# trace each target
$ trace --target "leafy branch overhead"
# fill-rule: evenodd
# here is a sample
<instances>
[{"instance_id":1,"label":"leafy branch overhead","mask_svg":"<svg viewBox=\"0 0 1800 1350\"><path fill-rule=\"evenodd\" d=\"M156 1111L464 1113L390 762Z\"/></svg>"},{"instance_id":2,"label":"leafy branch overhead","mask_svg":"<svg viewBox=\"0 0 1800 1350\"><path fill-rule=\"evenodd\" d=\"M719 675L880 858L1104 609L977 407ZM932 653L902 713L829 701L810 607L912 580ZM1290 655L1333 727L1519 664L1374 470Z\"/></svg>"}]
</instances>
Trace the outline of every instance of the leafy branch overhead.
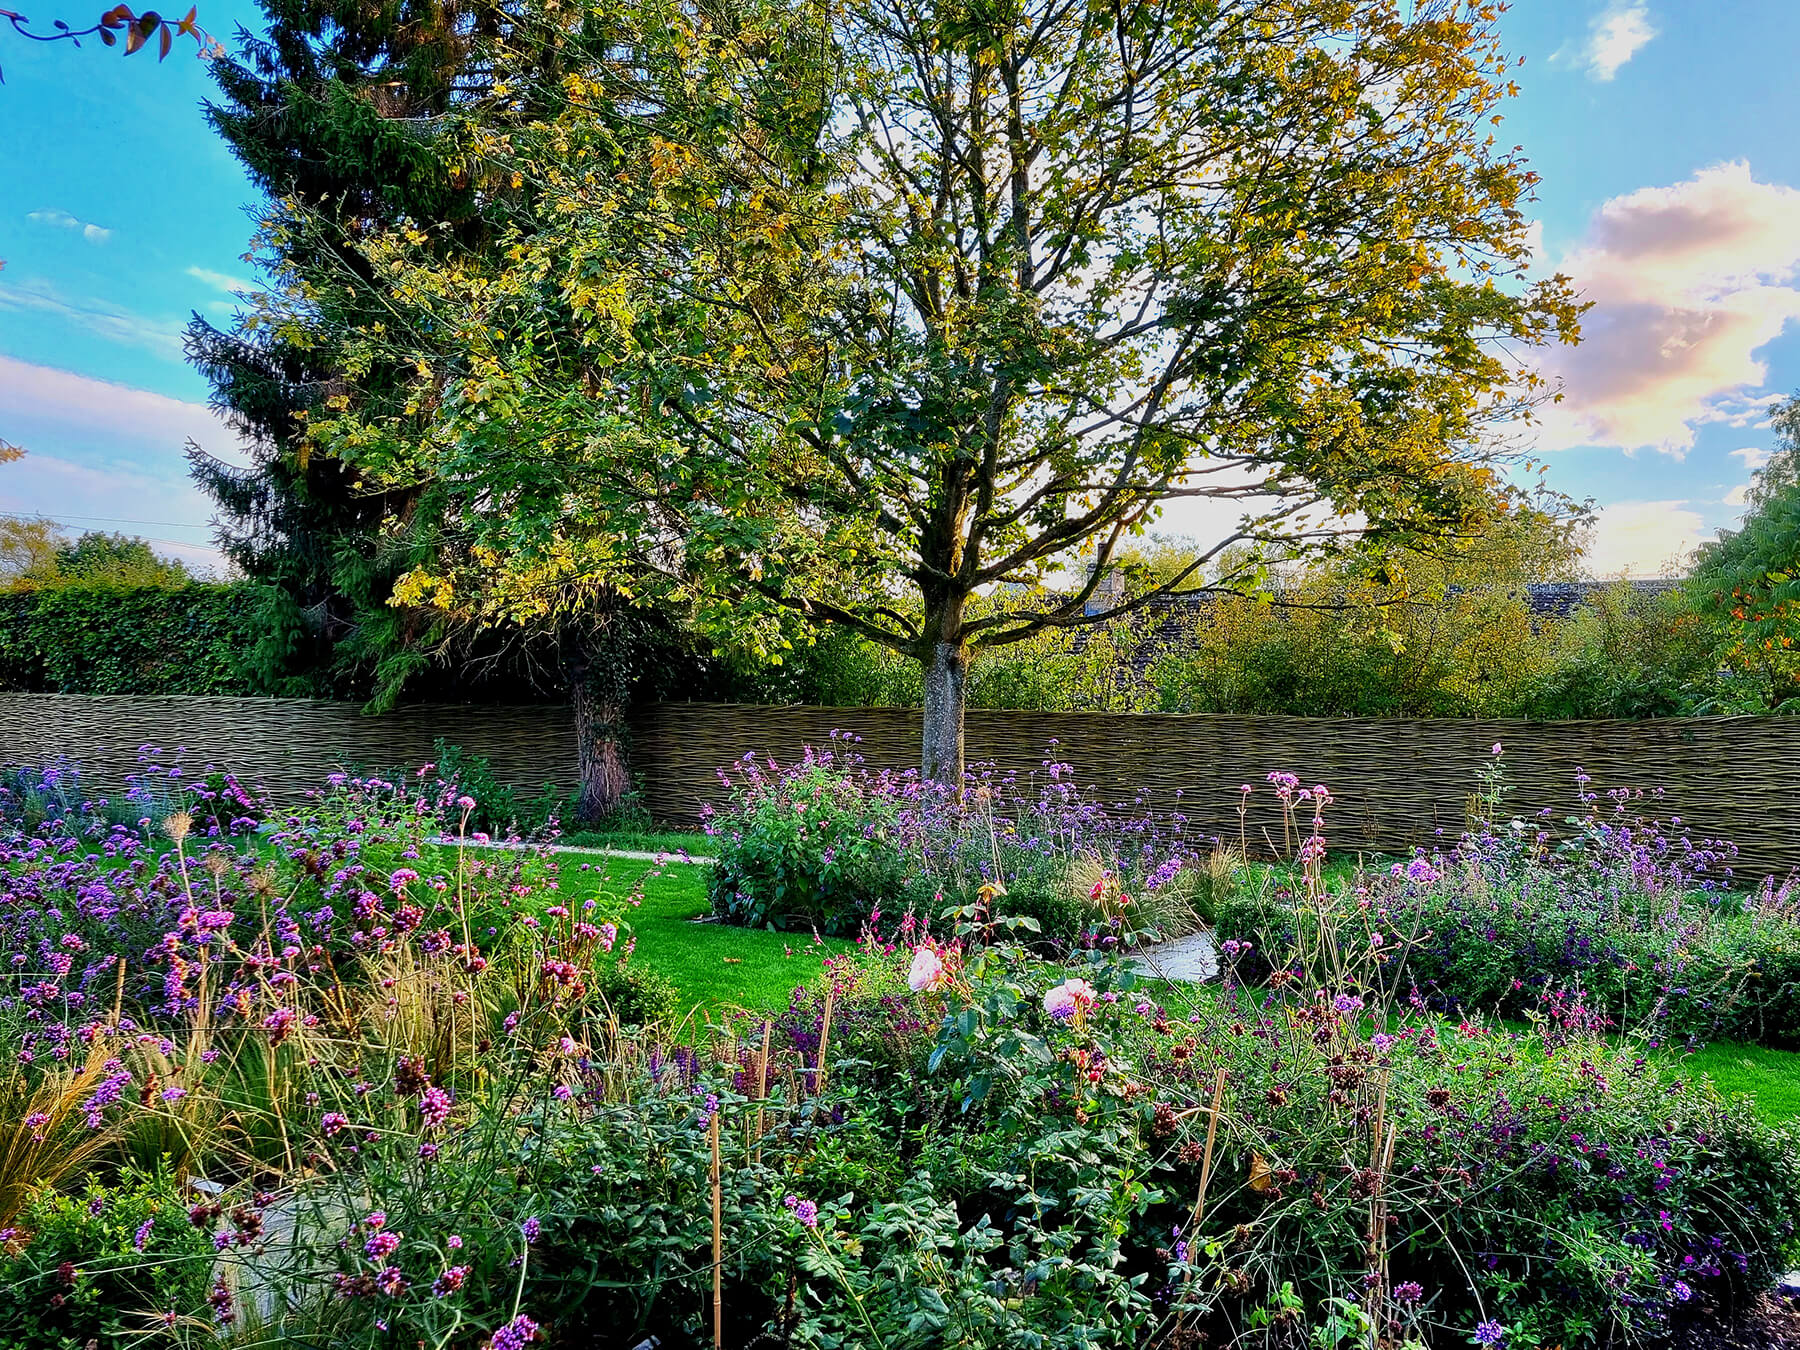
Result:
<instances>
[{"instance_id":1,"label":"leafy branch overhead","mask_svg":"<svg viewBox=\"0 0 1800 1350\"><path fill-rule=\"evenodd\" d=\"M8 22L19 36L38 42L68 41L78 48L83 37L97 36L108 48L124 42L125 54L129 55L155 42L160 60L169 56L175 36L189 36L196 42L197 54L201 59L213 59L224 54L223 46L197 24L197 8L191 8L180 20L170 20L152 9L139 14L123 3L104 12L96 22L85 28L75 29L61 19L52 21L52 32L44 33L34 32L26 15L0 7L0 18Z\"/></svg>"}]
</instances>

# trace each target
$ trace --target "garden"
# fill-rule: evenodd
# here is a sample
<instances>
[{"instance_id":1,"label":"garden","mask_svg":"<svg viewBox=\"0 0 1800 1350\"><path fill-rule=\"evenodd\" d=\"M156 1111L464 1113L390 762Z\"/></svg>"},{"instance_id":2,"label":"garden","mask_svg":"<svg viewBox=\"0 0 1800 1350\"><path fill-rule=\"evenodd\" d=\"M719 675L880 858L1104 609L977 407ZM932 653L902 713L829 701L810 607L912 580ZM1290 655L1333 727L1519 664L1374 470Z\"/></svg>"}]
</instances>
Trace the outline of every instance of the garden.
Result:
<instances>
[{"instance_id":1,"label":"garden","mask_svg":"<svg viewBox=\"0 0 1800 1350\"><path fill-rule=\"evenodd\" d=\"M115 251L66 268L77 287L15 267L7 311L22 331L61 318L199 379L158 393L11 361L58 406L94 403L93 435L41 480L123 482L153 503L167 483L123 474L116 444L177 414L222 575L70 522L185 528L59 503L57 519L0 516L0 1350L1770 1350L1800 1344L1800 881L1747 862L1796 856L1779 828L1800 704L1800 393L1782 398L1737 320L1795 268L1731 202L1793 211L1745 160L1599 199L1586 237L1513 133L1520 50L1491 0L272 0L225 47L199 26L117 6L90 27L3 10L9 38L167 53L182 35L205 55L205 147L120 153L175 118L107 108L99 184L233 160L255 224L239 280L199 203L115 199ZM1663 719L1613 763L1666 764L1680 812L1654 783L1572 776L1539 800L1499 745L1448 775L1416 721ZM1600 584L1607 516L1731 521L1678 585ZM1541 432L1722 459L1680 488L1639 460L1592 498L1532 458ZM1104 799L1036 730L971 764L971 709L1060 710L1087 725L1125 800ZM229 297L169 323L77 289L181 270L148 229L177 219L186 277ZM901 727L907 771L865 763L854 734L778 739L773 708L859 705ZM1639 128L1643 117L1600 111L1617 66L1656 35L1645 5L1608 6L1579 115L1552 121ZM1230 802L1184 807L1213 745L1270 749ZM1287 719L1376 752L1368 783L1312 770ZM698 750L701 702L749 704L755 732ZM213 763L147 747L127 780L148 703ZM1700 818L1755 779L1742 852ZM28 224L99 246L114 227L33 209ZM45 163L76 101L45 83ZM1607 740L1558 724L1544 767ZM1625 333L1654 339L1641 379L1618 377ZM1098 714L1176 713L1159 739ZM1593 362L1565 359L1587 320L1604 336ZM669 829L721 778L699 832Z\"/></svg>"},{"instance_id":2,"label":"garden","mask_svg":"<svg viewBox=\"0 0 1800 1350\"><path fill-rule=\"evenodd\" d=\"M150 769L113 797L86 791L71 766L11 774L4 790L0 1344L575 1346L1569 1346L1779 1344L1792 1328L1773 1291L1800 1251L1800 1155L1791 1127L1800 1013L1800 931L1793 883L1734 876L1731 847L1654 816L1655 793L1574 784L1567 810L1514 809L1497 752L1460 839L1401 859L1359 859L1330 852L1331 791L1277 770L1241 791L1285 822L1275 853L1192 831L1179 813L1090 801L1063 763L1023 776L975 766L959 791L863 765L847 737L784 767L748 758L729 768L734 794L688 848L640 859L489 840L466 782L434 765L401 779L341 776L280 807L226 775ZM1193 932L1214 935L1220 973L1204 983L1159 978L1159 945Z\"/></svg>"}]
</instances>

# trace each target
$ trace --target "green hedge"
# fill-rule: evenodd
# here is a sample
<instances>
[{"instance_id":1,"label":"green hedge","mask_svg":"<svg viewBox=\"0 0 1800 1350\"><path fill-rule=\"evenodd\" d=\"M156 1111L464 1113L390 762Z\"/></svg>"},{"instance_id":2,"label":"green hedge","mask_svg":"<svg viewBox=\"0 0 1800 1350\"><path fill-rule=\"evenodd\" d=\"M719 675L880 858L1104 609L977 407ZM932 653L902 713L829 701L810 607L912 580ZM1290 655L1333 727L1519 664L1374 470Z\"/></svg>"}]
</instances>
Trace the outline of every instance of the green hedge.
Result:
<instances>
[{"instance_id":1,"label":"green hedge","mask_svg":"<svg viewBox=\"0 0 1800 1350\"><path fill-rule=\"evenodd\" d=\"M136 694L236 695L261 693L249 664L250 653L267 625L268 591L257 585L197 583L173 588L73 585L0 594L0 687L10 691L105 695Z\"/></svg>"}]
</instances>

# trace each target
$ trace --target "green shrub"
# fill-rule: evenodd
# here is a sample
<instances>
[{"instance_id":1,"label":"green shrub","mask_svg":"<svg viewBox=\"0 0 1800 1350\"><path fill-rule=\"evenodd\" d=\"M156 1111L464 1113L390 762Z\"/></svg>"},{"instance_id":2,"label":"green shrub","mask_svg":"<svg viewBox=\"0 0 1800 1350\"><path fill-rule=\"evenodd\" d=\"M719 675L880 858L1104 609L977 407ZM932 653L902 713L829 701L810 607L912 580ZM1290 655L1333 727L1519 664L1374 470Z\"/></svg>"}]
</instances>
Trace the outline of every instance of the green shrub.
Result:
<instances>
[{"instance_id":1,"label":"green shrub","mask_svg":"<svg viewBox=\"0 0 1800 1350\"><path fill-rule=\"evenodd\" d=\"M713 911L722 921L748 926L848 935L857 933L884 904L891 908L909 883L908 871L893 846L894 803L828 764L809 762L797 771L771 780L757 773L725 826L716 828L718 860L708 885Z\"/></svg>"},{"instance_id":2,"label":"green shrub","mask_svg":"<svg viewBox=\"0 0 1800 1350\"><path fill-rule=\"evenodd\" d=\"M667 1023L679 1009L679 990L669 978L640 964L607 960L600 963L598 991L612 1015L623 1025L631 1027L651 1026Z\"/></svg>"},{"instance_id":3,"label":"green shrub","mask_svg":"<svg viewBox=\"0 0 1800 1350\"><path fill-rule=\"evenodd\" d=\"M262 692L249 658L266 623L269 592L247 583L141 587L104 583L84 583L0 594L0 688L29 692L111 695L146 694L242 695Z\"/></svg>"},{"instance_id":4,"label":"green shrub","mask_svg":"<svg viewBox=\"0 0 1800 1350\"><path fill-rule=\"evenodd\" d=\"M41 1191L28 1205L6 1240L0 1242L0 1343L12 1350L63 1350L88 1344L125 1345L155 1332L162 1316L211 1319L207 1307L213 1248L206 1234L190 1223L185 1199L171 1173L129 1172L113 1186L91 1178L78 1197Z\"/></svg>"},{"instance_id":5,"label":"green shrub","mask_svg":"<svg viewBox=\"0 0 1800 1350\"><path fill-rule=\"evenodd\" d=\"M452 813L457 823L472 833L483 833L495 838L538 835L550 822L573 816L576 794L559 792L553 783L546 781L535 796L527 796L495 777L489 760L439 738L434 742L435 774L434 792L447 801L468 795L476 804L464 823L457 813Z\"/></svg>"}]
</instances>

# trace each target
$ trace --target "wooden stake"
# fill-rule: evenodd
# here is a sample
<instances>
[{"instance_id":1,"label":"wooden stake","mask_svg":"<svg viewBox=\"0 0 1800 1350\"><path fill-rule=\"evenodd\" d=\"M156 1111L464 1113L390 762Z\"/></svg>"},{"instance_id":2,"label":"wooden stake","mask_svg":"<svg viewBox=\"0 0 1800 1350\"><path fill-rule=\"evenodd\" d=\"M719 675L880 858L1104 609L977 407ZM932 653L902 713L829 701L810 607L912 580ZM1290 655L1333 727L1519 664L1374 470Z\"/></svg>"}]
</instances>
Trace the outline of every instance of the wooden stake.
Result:
<instances>
[{"instance_id":1,"label":"wooden stake","mask_svg":"<svg viewBox=\"0 0 1800 1350\"><path fill-rule=\"evenodd\" d=\"M1191 1251L1194 1238L1194 1231L1203 1216L1205 1200L1211 1174L1216 1134L1226 1077L1226 1068L1220 1067L1217 1073L1210 1115L1202 1172L1195 1205L1191 1215L1187 1231Z\"/></svg>"},{"instance_id":2,"label":"wooden stake","mask_svg":"<svg viewBox=\"0 0 1800 1350\"><path fill-rule=\"evenodd\" d=\"M829 985L823 1012L822 1023L817 1061L814 1076L814 1088L815 1096L821 1096L824 1091L826 1078L826 1060L835 996L835 982Z\"/></svg>"},{"instance_id":3,"label":"wooden stake","mask_svg":"<svg viewBox=\"0 0 1800 1350\"><path fill-rule=\"evenodd\" d=\"M719 1114L716 1110L710 1120L712 1232L713 1269L712 1274L712 1310L714 1350L723 1350L722 1296L722 1201L720 1133Z\"/></svg>"},{"instance_id":4,"label":"wooden stake","mask_svg":"<svg viewBox=\"0 0 1800 1350\"><path fill-rule=\"evenodd\" d=\"M1217 1070L1201 1177L1194 1206L1185 1233L1189 1249L1190 1264L1196 1254L1197 1228L1204 1212L1204 1204L1210 1180L1218 1122L1221 1111L1222 1097L1226 1079L1226 1069L1222 1066ZM1184 1285L1180 1298L1176 1326L1183 1329L1189 1310L1186 1305L1187 1289Z\"/></svg>"},{"instance_id":5,"label":"wooden stake","mask_svg":"<svg viewBox=\"0 0 1800 1350\"><path fill-rule=\"evenodd\" d=\"M755 1162L760 1167L762 1156L761 1144L765 1127L765 1106L772 1026L772 1021L765 1020L761 1051L757 1063L756 1097L757 1105L755 1128Z\"/></svg>"}]
</instances>

